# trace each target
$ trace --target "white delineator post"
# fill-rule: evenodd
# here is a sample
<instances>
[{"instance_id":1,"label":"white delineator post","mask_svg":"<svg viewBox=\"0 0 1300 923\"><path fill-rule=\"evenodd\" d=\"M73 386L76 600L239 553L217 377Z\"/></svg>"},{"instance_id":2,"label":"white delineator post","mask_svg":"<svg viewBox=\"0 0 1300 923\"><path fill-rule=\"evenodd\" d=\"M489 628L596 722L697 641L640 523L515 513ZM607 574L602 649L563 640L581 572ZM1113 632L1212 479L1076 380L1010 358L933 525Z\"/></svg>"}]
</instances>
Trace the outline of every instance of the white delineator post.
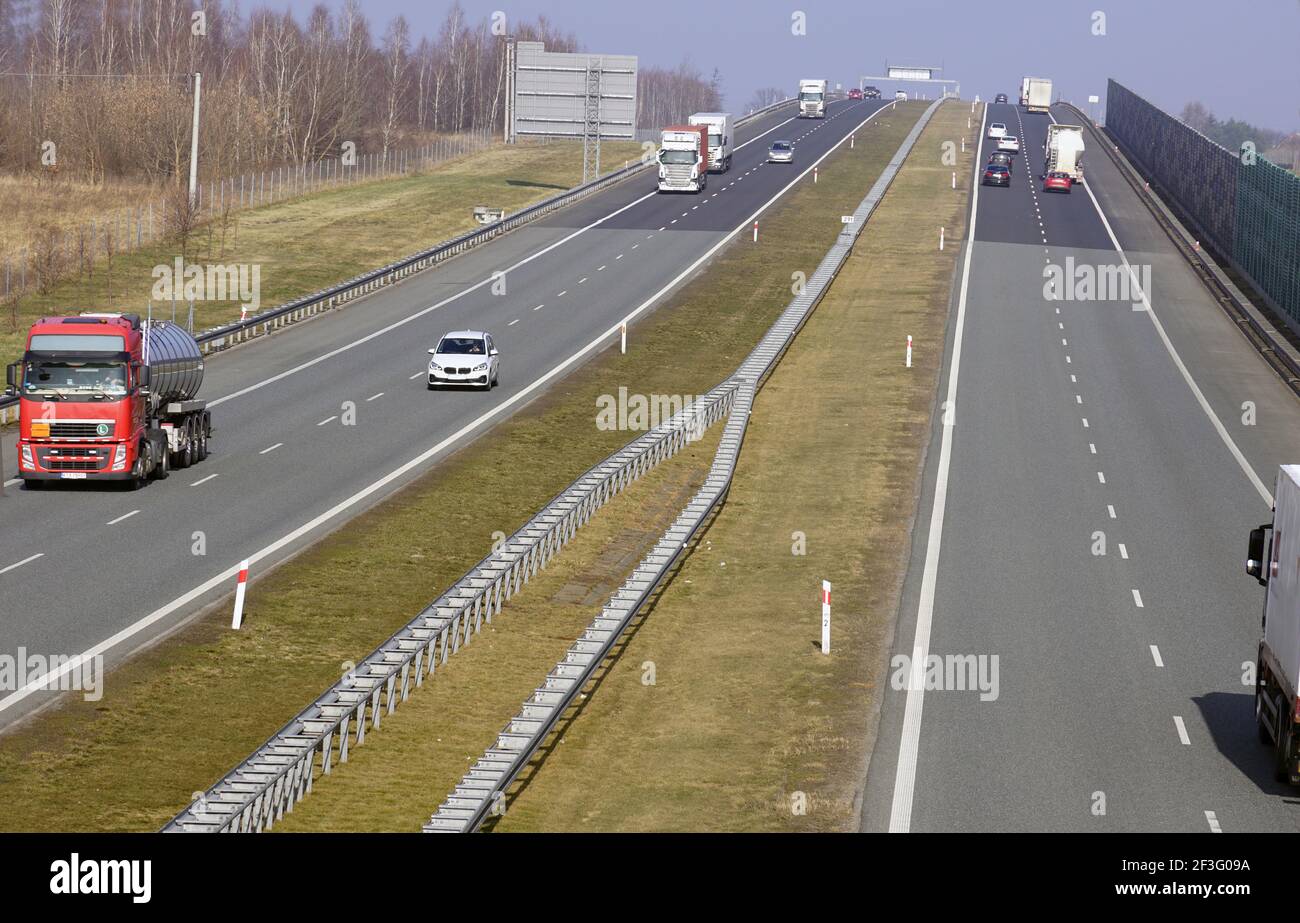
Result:
<instances>
[{"instance_id":1,"label":"white delineator post","mask_svg":"<svg viewBox=\"0 0 1300 923\"><path fill-rule=\"evenodd\" d=\"M627 338L627 324L623 323L620 328L621 342L621 354L626 354Z\"/></svg>"},{"instance_id":2,"label":"white delineator post","mask_svg":"<svg viewBox=\"0 0 1300 923\"><path fill-rule=\"evenodd\" d=\"M231 628L238 631L241 627L249 565L249 561L245 560L240 565L232 624Z\"/></svg>"},{"instance_id":3,"label":"white delineator post","mask_svg":"<svg viewBox=\"0 0 1300 923\"><path fill-rule=\"evenodd\" d=\"M825 655L829 655L830 651L831 589L831 582L822 580L822 629L821 652Z\"/></svg>"},{"instance_id":4,"label":"white delineator post","mask_svg":"<svg viewBox=\"0 0 1300 923\"><path fill-rule=\"evenodd\" d=\"M907 335L906 352L906 368L912 368L912 335Z\"/></svg>"},{"instance_id":5,"label":"white delineator post","mask_svg":"<svg viewBox=\"0 0 1300 923\"><path fill-rule=\"evenodd\" d=\"M852 150L855 146L855 134L851 134L851 142L850 146Z\"/></svg>"},{"instance_id":6,"label":"white delineator post","mask_svg":"<svg viewBox=\"0 0 1300 923\"><path fill-rule=\"evenodd\" d=\"M753 241L756 242L758 241L759 224L758 221L755 221L753 227Z\"/></svg>"},{"instance_id":7,"label":"white delineator post","mask_svg":"<svg viewBox=\"0 0 1300 923\"><path fill-rule=\"evenodd\" d=\"M818 180L818 169L815 165L813 170L814 178L814 183L816 184Z\"/></svg>"},{"instance_id":8,"label":"white delineator post","mask_svg":"<svg viewBox=\"0 0 1300 923\"><path fill-rule=\"evenodd\" d=\"M944 229L942 226L940 230L939 246L939 250L943 251L944 247Z\"/></svg>"}]
</instances>

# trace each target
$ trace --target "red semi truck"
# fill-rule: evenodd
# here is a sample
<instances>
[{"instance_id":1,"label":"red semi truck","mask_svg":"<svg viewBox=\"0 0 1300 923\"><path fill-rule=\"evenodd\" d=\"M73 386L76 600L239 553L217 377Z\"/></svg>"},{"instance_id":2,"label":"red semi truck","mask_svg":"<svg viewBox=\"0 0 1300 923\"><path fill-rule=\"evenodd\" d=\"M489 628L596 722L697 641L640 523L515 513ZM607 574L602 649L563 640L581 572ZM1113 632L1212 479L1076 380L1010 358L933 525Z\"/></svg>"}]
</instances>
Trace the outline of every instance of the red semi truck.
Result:
<instances>
[{"instance_id":1,"label":"red semi truck","mask_svg":"<svg viewBox=\"0 0 1300 923\"><path fill-rule=\"evenodd\" d=\"M78 316L41 319L30 329L23 358L7 368L7 385L20 398L19 475L29 489L58 480L118 480L137 488L151 478L165 478L172 468L185 468L207 457L212 421L205 402L195 399L203 380L204 364L200 347L185 329L169 322L143 321L135 314L86 314Z\"/></svg>"}]
</instances>

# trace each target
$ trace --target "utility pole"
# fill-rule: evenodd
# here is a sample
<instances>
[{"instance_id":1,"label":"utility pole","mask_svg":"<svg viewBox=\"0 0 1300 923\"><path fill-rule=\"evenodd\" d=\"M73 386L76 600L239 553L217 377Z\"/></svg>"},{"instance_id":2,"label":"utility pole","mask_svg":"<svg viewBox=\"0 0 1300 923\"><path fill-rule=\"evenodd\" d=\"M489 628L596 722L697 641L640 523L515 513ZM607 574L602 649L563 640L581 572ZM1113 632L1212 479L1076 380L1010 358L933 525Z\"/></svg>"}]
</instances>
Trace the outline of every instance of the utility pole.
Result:
<instances>
[{"instance_id":1,"label":"utility pole","mask_svg":"<svg viewBox=\"0 0 1300 923\"><path fill-rule=\"evenodd\" d=\"M597 56L589 59L586 75L585 113L584 124L584 158L583 183L593 180L600 175L601 96L603 69L602 59Z\"/></svg>"},{"instance_id":2,"label":"utility pole","mask_svg":"<svg viewBox=\"0 0 1300 923\"><path fill-rule=\"evenodd\" d=\"M201 90L201 74L196 72L193 76L194 84L194 101L189 180L189 200L191 208L195 206L197 199L197 172Z\"/></svg>"}]
</instances>

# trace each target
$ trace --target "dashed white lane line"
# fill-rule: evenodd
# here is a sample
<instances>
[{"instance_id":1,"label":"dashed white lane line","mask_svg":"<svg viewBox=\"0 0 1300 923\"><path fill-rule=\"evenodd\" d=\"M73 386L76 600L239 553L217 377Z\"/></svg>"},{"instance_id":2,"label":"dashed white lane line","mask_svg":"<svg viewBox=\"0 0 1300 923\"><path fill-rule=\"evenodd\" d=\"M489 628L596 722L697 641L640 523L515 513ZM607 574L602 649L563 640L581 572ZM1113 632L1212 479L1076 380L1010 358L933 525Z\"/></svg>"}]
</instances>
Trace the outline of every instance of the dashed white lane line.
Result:
<instances>
[{"instance_id":1,"label":"dashed white lane line","mask_svg":"<svg viewBox=\"0 0 1300 923\"><path fill-rule=\"evenodd\" d=\"M1071 356L1067 355L1066 358L1065 356L1067 364L1072 364L1072 360Z\"/></svg>"},{"instance_id":2,"label":"dashed white lane line","mask_svg":"<svg viewBox=\"0 0 1300 923\"><path fill-rule=\"evenodd\" d=\"M195 482L190 485L192 487L196 487L208 482L218 477L220 474L212 474Z\"/></svg>"},{"instance_id":3,"label":"dashed white lane line","mask_svg":"<svg viewBox=\"0 0 1300 923\"><path fill-rule=\"evenodd\" d=\"M259 455L265 455L270 453L276 450L284 445L283 443L277 443L264 449L259 452Z\"/></svg>"},{"instance_id":4,"label":"dashed white lane line","mask_svg":"<svg viewBox=\"0 0 1300 923\"><path fill-rule=\"evenodd\" d=\"M106 523L107 526L115 525L124 521L138 514L141 510L138 509L116 518Z\"/></svg>"},{"instance_id":5,"label":"dashed white lane line","mask_svg":"<svg viewBox=\"0 0 1300 923\"><path fill-rule=\"evenodd\" d=\"M1097 453L1095 444L1091 443L1089 445L1090 450L1090 454L1096 455Z\"/></svg>"},{"instance_id":6,"label":"dashed white lane line","mask_svg":"<svg viewBox=\"0 0 1300 923\"><path fill-rule=\"evenodd\" d=\"M519 319L515 319L508 323L507 326L513 326L518 323L519 323Z\"/></svg>"},{"instance_id":7,"label":"dashed white lane line","mask_svg":"<svg viewBox=\"0 0 1300 923\"><path fill-rule=\"evenodd\" d=\"M423 376L427 373L424 372L418 372L408 377L408 380L414 380Z\"/></svg>"},{"instance_id":8,"label":"dashed white lane line","mask_svg":"<svg viewBox=\"0 0 1300 923\"><path fill-rule=\"evenodd\" d=\"M1134 604L1136 608L1144 608L1144 604L1140 593L1138 589L1132 588L1132 593Z\"/></svg>"},{"instance_id":9,"label":"dashed white lane line","mask_svg":"<svg viewBox=\"0 0 1300 923\"><path fill-rule=\"evenodd\" d=\"M579 285L584 284L588 279L588 277L584 277L577 281Z\"/></svg>"},{"instance_id":10,"label":"dashed white lane line","mask_svg":"<svg viewBox=\"0 0 1300 923\"><path fill-rule=\"evenodd\" d=\"M1103 471L1102 473L1100 470L1097 474L1100 483L1104 485L1106 483Z\"/></svg>"},{"instance_id":11,"label":"dashed white lane line","mask_svg":"<svg viewBox=\"0 0 1300 923\"><path fill-rule=\"evenodd\" d=\"M639 247L639 243L637 244L633 244L631 248L629 249L636 249Z\"/></svg>"},{"instance_id":12,"label":"dashed white lane line","mask_svg":"<svg viewBox=\"0 0 1300 923\"><path fill-rule=\"evenodd\" d=\"M616 257L616 261L621 260L624 256L624 254L619 253Z\"/></svg>"},{"instance_id":13,"label":"dashed white lane line","mask_svg":"<svg viewBox=\"0 0 1300 923\"><path fill-rule=\"evenodd\" d=\"M1124 543L1119 543L1118 546L1120 554L1122 559L1127 560L1129 556L1126 547Z\"/></svg>"},{"instance_id":14,"label":"dashed white lane line","mask_svg":"<svg viewBox=\"0 0 1300 923\"><path fill-rule=\"evenodd\" d=\"M536 311L537 311L543 308L544 307L544 303L543 303L536 306L531 310Z\"/></svg>"},{"instance_id":15,"label":"dashed white lane line","mask_svg":"<svg viewBox=\"0 0 1300 923\"><path fill-rule=\"evenodd\" d=\"M672 224L676 224L679 219L674 219L670 222L670 226Z\"/></svg>"},{"instance_id":16,"label":"dashed white lane line","mask_svg":"<svg viewBox=\"0 0 1300 923\"><path fill-rule=\"evenodd\" d=\"M1207 809L1204 813L1211 832L1217 834L1223 832L1221 828L1215 812Z\"/></svg>"},{"instance_id":17,"label":"dashed white lane line","mask_svg":"<svg viewBox=\"0 0 1300 923\"><path fill-rule=\"evenodd\" d=\"M1087 418L1082 418L1082 425L1084 429L1090 428L1089 425Z\"/></svg>"},{"instance_id":18,"label":"dashed white lane line","mask_svg":"<svg viewBox=\"0 0 1300 923\"><path fill-rule=\"evenodd\" d=\"M1165 666L1158 648L1155 644L1148 645L1156 667L1161 668Z\"/></svg>"},{"instance_id":19,"label":"dashed white lane line","mask_svg":"<svg viewBox=\"0 0 1300 923\"><path fill-rule=\"evenodd\" d=\"M1177 730L1180 741L1183 745L1190 746L1190 740L1182 717L1175 715L1173 717Z\"/></svg>"},{"instance_id":20,"label":"dashed white lane line","mask_svg":"<svg viewBox=\"0 0 1300 923\"><path fill-rule=\"evenodd\" d=\"M1107 505L1108 514L1110 519L1117 519L1117 515L1115 509L1113 505Z\"/></svg>"},{"instance_id":21,"label":"dashed white lane line","mask_svg":"<svg viewBox=\"0 0 1300 923\"><path fill-rule=\"evenodd\" d=\"M1082 403L1081 395L1076 394L1076 404L1077 404L1081 405Z\"/></svg>"},{"instance_id":22,"label":"dashed white lane line","mask_svg":"<svg viewBox=\"0 0 1300 923\"><path fill-rule=\"evenodd\" d=\"M317 425L318 427L326 425L331 422L339 418L335 415L320 421Z\"/></svg>"},{"instance_id":23,"label":"dashed white lane line","mask_svg":"<svg viewBox=\"0 0 1300 923\"><path fill-rule=\"evenodd\" d=\"M16 563L0 569L0 575L13 571L44 556L44 553L38 553Z\"/></svg>"},{"instance_id":24,"label":"dashed white lane line","mask_svg":"<svg viewBox=\"0 0 1300 923\"><path fill-rule=\"evenodd\" d=\"M666 230L666 226L664 226L660 228L657 230L660 232L662 232Z\"/></svg>"},{"instance_id":25,"label":"dashed white lane line","mask_svg":"<svg viewBox=\"0 0 1300 923\"><path fill-rule=\"evenodd\" d=\"M562 297L566 295L568 290L564 290L557 293L557 297Z\"/></svg>"},{"instance_id":26,"label":"dashed white lane line","mask_svg":"<svg viewBox=\"0 0 1300 923\"><path fill-rule=\"evenodd\" d=\"M367 398L365 402L371 402L383 396L385 392L380 392Z\"/></svg>"}]
</instances>

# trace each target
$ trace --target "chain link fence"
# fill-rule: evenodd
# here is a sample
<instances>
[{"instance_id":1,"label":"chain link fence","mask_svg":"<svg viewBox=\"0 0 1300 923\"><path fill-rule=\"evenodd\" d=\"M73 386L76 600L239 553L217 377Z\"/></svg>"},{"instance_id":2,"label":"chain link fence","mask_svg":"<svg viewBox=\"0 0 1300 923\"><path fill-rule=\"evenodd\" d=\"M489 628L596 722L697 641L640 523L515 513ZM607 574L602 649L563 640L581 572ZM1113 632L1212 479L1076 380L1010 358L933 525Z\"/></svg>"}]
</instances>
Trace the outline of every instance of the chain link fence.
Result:
<instances>
[{"instance_id":1,"label":"chain link fence","mask_svg":"<svg viewBox=\"0 0 1300 923\"><path fill-rule=\"evenodd\" d=\"M1113 80L1108 81L1106 128L1151 179L1192 219L1207 242L1300 329L1300 178L1256 155L1251 158L1229 151Z\"/></svg>"}]
</instances>

